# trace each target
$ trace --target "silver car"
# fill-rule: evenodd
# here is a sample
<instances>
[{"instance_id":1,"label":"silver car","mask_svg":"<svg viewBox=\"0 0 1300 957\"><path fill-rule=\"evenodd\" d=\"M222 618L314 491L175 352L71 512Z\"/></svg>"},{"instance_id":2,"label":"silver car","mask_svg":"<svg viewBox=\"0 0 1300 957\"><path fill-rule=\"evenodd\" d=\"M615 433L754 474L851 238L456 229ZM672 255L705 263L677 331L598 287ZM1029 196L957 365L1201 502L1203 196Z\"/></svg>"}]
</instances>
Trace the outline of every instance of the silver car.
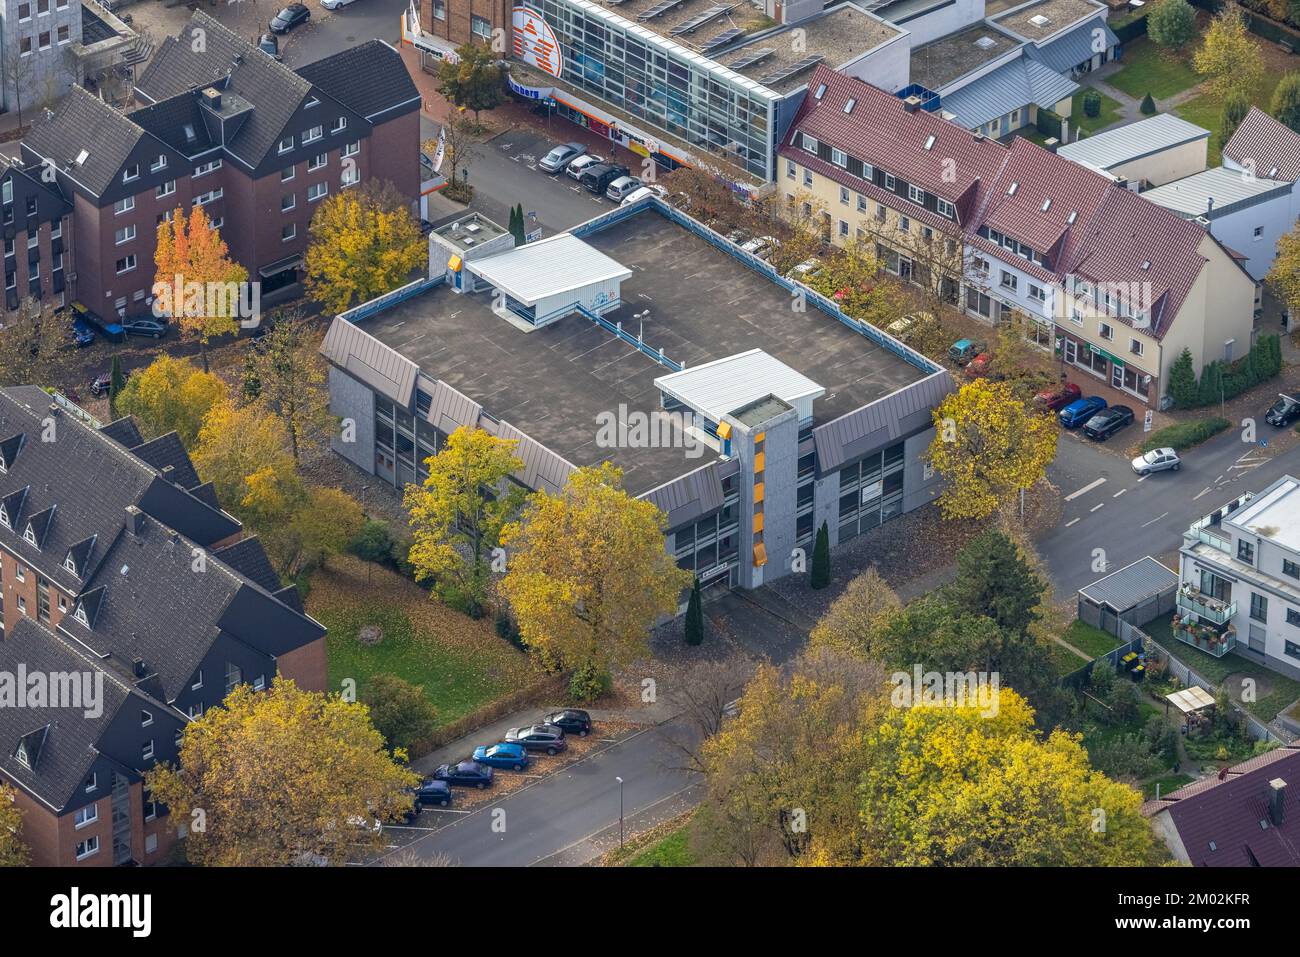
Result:
<instances>
[{"instance_id":1,"label":"silver car","mask_svg":"<svg viewBox=\"0 0 1300 957\"><path fill-rule=\"evenodd\" d=\"M542 160L538 163L538 167L545 172L553 174L561 171L574 159L582 155L585 151L584 146L577 141L557 146L550 150Z\"/></svg>"},{"instance_id":2,"label":"silver car","mask_svg":"<svg viewBox=\"0 0 1300 957\"><path fill-rule=\"evenodd\" d=\"M1181 461L1176 451L1171 448L1162 448L1152 450L1132 460L1133 471L1139 475L1146 475L1154 472L1167 470L1178 471L1181 466Z\"/></svg>"},{"instance_id":3,"label":"silver car","mask_svg":"<svg viewBox=\"0 0 1300 957\"><path fill-rule=\"evenodd\" d=\"M626 197L641 187L640 179L630 176L621 176L610 183L606 190L606 198L619 203Z\"/></svg>"}]
</instances>

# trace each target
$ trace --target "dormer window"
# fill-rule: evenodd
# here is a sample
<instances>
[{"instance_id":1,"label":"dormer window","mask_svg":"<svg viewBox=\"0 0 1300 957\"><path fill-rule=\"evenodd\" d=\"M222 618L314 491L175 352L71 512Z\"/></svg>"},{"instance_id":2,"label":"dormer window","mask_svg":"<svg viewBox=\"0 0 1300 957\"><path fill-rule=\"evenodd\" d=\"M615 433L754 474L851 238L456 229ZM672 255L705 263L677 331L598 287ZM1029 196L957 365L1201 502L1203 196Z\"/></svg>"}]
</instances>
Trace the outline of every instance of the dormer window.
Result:
<instances>
[{"instance_id":1,"label":"dormer window","mask_svg":"<svg viewBox=\"0 0 1300 957\"><path fill-rule=\"evenodd\" d=\"M818 152L818 141L813 137L806 134L802 134L802 148L806 151L815 154Z\"/></svg>"},{"instance_id":2,"label":"dormer window","mask_svg":"<svg viewBox=\"0 0 1300 957\"><path fill-rule=\"evenodd\" d=\"M31 768L30 760L25 741L20 742L14 756L24 767Z\"/></svg>"},{"instance_id":3,"label":"dormer window","mask_svg":"<svg viewBox=\"0 0 1300 957\"><path fill-rule=\"evenodd\" d=\"M152 714L149 710L141 709L141 727L147 727L153 724L154 719Z\"/></svg>"},{"instance_id":4,"label":"dormer window","mask_svg":"<svg viewBox=\"0 0 1300 957\"><path fill-rule=\"evenodd\" d=\"M6 528L11 528L10 520L6 508L2 505L0 505L0 523Z\"/></svg>"},{"instance_id":5,"label":"dormer window","mask_svg":"<svg viewBox=\"0 0 1300 957\"><path fill-rule=\"evenodd\" d=\"M30 523L26 527L23 536L28 543L34 546L38 545L35 532Z\"/></svg>"},{"instance_id":6,"label":"dormer window","mask_svg":"<svg viewBox=\"0 0 1300 957\"><path fill-rule=\"evenodd\" d=\"M64 567L73 574L77 574L77 570L76 563L71 554L70 554L65 558Z\"/></svg>"},{"instance_id":7,"label":"dormer window","mask_svg":"<svg viewBox=\"0 0 1300 957\"><path fill-rule=\"evenodd\" d=\"M341 132L347 128L347 117L337 117L331 125L331 133L337 133Z\"/></svg>"},{"instance_id":8,"label":"dormer window","mask_svg":"<svg viewBox=\"0 0 1300 957\"><path fill-rule=\"evenodd\" d=\"M318 106L320 102L319 98L313 96L306 101L305 106L306 108L310 108Z\"/></svg>"},{"instance_id":9,"label":"dormer window","mask_svg":"<svg viewBox=\"0 0 1300 957\"><path fill-rule=\"evenodd\" d=\"M97 773L92 772L85 783L84 789L86 793L91 793L97 790L98 785L97 778Z\"/></svg>"},{"instance_id":10,"label":"dormer window","mask_svg":"<svg viewBox=\"0 0 1300 957\"><path fill-rule=\"evenodd\" d=\"M88 617L83 604L78 604L73 617L84 626L89 627Z\"/></svg>"},{"instance_id":11,"label":"dormer window","mask_svg":"<svg viewBox=\"0 0 1300 957\"><path fill-rule=\"evenodd\" d=\"M278 152L282 154L291 151L294 147L294 136L289 136L282 139L279 143L278 148Z\"/></svg>"}]
</instances>

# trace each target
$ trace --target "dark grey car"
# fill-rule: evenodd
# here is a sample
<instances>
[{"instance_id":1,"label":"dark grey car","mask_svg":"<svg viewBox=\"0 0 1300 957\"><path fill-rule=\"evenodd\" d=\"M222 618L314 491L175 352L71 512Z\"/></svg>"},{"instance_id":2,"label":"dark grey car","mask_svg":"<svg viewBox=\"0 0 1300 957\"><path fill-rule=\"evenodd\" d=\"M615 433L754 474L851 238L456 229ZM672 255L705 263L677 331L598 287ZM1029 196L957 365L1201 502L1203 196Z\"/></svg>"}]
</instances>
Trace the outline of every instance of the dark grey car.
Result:
<instances>
[{"instance_id":1,"label":"dark grey car","mask_svg":"<svg viewBox=\"0 0 1300 957\"><path fill-rule=\"evenodd\" d=\"M504 738L505 742L521 744L527 751L545 752L551 756L567 749L564 730L555 725L533 725L527 727L509 729Z\"/></svg>"}]
</instances>

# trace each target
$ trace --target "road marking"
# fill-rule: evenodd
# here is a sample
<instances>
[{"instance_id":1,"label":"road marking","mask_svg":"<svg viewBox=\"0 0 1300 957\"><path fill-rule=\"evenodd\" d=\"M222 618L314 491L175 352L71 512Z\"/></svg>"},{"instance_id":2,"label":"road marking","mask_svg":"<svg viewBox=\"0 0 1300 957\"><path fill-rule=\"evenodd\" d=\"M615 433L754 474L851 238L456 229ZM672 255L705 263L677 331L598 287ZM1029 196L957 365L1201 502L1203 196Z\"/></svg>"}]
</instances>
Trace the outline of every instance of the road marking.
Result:
<instances>
[{"instance_id":1,"label":"road marking","mask_svg":"<svg viewBox=\"0 0 1300 957\"><path fill-rule=\"evenodd\" d=\"M1117 498L1124 494L1127 490L1127 488L1124 488L1113 494L1112 498Z\"/></svg>"},{"instance_id":2,"label":"road marking","mask_svg":"<svg viewBox=\"0 0 1300 957\"><path fill-rule=\"evenodd\" d=\"M1202 491L1193 496L1192 501L1195 501L1202 497L1206 494L1212 491L1211 487L1205 487Z\"/></svg>"},{"instance_id":3,"label":"road marking","mask_svg":"<svg viewBox=\"0 0 1300 957\"><path fill-rule=\"evenodd\" d=\"M1147 527L1152 524L1161 520L1167 516L1170 513L1167 511L1161 515L1156 518L1149 521L1141 526L1143 528Z\"/></svg>"},{"instance_id":4,"label":"road marking","mask_svg":"<svg viewBox=\"0 0 1300 957\"><path fill-rule=\"evenodd\" d=\"M1067 528L1077 523L1081 519L1077 517L1066 523L1064 527Z\"/></svg>"},{"instance_id":5,"label":"road marking","mask_svg":"<svg viewBox=\"0 0 1300 957\"><path fill-rule=\"evenodd\" d=\"M1071 501L1083 495L1106 482L1107 478L1099 478L1085 486L1066 496L1064 501Z\"/></svg>"},{"instance_id":6,"label":"road marking","mask_svg":"<svg viewBox=\"0 0 1300 957\"><path fill-rule=\"evenodd\" d=\"M1100 509L1104 507L1105 503L1104 502L1096 505L1090 509L1090 512L1095 512Z\"/></svg>"},{"instance_id":7,"label":"road marking","mask_svg":"<svg viewBox=\"0 0 1300 957\"><path fill-rule=\"evenodd\" d=\"M1146 481L1150 476L1150 472L1141 476L1137 481L1140 483Z\"/></svg>"}]
</instances>

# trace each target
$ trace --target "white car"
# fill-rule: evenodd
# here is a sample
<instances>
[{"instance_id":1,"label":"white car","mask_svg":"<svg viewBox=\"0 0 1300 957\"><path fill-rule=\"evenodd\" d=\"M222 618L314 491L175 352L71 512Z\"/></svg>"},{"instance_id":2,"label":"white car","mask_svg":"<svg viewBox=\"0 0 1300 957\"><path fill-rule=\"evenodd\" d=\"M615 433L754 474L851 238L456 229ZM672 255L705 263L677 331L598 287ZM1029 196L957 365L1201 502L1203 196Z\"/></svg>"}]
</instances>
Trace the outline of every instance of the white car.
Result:
<instances>
[{"instance_id":1,"label":"white car","mask_svg":"<svg viewBox=\"0 0 1300 957\"><path fill-rule=\"evenodd\" d=\"M590 167L596 164L604 162L603 158L597 155L589 154L583 154L570 162L566 168L567 175L574 180L580 180L583 172Z\"/></svg>"},{"instance_id":2,"label":"white car","mask_svg":"<svg viewBox=\"0 0 1300 957\"><path fill-rule=\"evenodd\" d=\"M1133 459L1131 465L1134 472L1140 475L1146 475L1154 472L1166 470L1178 471L1181 466L1181 461L1176 451L1172 448L1160 448L1148 452L1143 455Z\"/></svg>"},{"instance_id":3,"label":"white car","mask_svg":"<svg viewBox=\"0 0 1300 957\"><path fill-rule=\"evenodd\" d=\"M820 260L814 257L798 264L787 274L787 278L793 279L797 281L804 282L813 278L821 271L822 265Z\"/></svg>"},{"instance_id":4,"label":"white car","mask_svg":"<svg viewBox=\"0 0 1300 957\"><path fill-rule=\"evenodd\" d=\"M922 312L906 315L888 325L885 331L904 342L910 334L917 332L934 322L934 318L930 313Z\"/></svg>"},{"instance_id":5,"label":"white car","mask_svg":"<svg viewBox=\"0 0 1300 957\"><path fill-rule=\"evenodd\" d=\"M626 196L621 201L621 205L627 206L651 196L657 196L662 199L666 196L666 191L663 187L652 184L643 184L638 188Z\"/></svg>"},{"instance_id":6,"label":"white car","mask_svg":"<svg viewBox=\"0 0 1300 957\"><path fill-rule=\"evenodd\" d=\"M761 258L771 249L779 245L779 241L770 236L759 236L750 239L740 245L740 249L746 252Z\"/></svg>"},{"instance_id":7,"label":"white car","mask_svg":"<svg viewBox=\"0 0 1300 957\"><path fill-rule=\"evenodd\" d=\"M355 2L355 0L319 0L322 7L328 10L335 10Z\"/></svg>"}]
</instances>

